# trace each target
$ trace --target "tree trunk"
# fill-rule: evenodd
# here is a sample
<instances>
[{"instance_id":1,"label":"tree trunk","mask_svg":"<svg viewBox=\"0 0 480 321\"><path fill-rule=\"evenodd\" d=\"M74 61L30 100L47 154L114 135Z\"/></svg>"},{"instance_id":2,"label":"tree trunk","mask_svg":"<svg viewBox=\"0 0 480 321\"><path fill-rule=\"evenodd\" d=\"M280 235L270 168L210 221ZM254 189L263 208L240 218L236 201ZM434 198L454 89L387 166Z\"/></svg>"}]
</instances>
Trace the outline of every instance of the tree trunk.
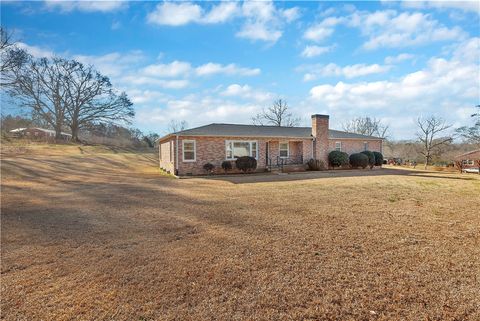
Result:
<instances>
[{"instance_id":1,"label":"tree trunk","mask_svg":"<svg viewBox=\"0 0 480 321\"><path fill-rule=\"evenodd\" d=\"M70 126L72 137L72 142L79 142L78 134L79 130L79 126L75 123Z\"/></svg>"},{"instance_id":2,"label":"tree trunk","mask_svg":"<svg viewBox=\"0 0 480 321\"><path fill-rule=\"evenodd\" d=\"M55 123L55 140L56 142L62 140L62 123L57 118L57 121Z\"/></svg>"}]
</instances>

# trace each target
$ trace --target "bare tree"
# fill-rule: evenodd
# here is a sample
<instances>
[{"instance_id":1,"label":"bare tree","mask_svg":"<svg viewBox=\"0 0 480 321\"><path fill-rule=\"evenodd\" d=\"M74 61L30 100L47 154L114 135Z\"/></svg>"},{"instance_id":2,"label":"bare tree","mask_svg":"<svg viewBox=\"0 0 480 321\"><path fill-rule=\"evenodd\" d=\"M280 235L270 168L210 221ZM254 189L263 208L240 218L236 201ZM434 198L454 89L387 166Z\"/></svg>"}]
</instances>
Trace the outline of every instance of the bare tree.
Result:
<instances>
[{"instance_id":1,"label":"bare tree","mask_svg":"<svg viewBox=\"0 0 480 321\"><path fill-rule=\"evenodd\" d=\"M383 138L387 138L388 134L389 126L382 124L381 120L379 119L367 117L357 117L343 124L342 126L345 131L369 136L375 136Z\"/></svg>"},{"instance_id":2,"label":"bare tree","mask_svg":"<svg viewBox=\"0 0 480 321\"><path fill-rule=\"evenodd\" d=\"M262 126L267 125L280 126L291 127L298 126L300 122L300 118L294 116L288 112L288 106L286 101L282 99L278 99L273 102L272 106L266 109L262 110L262 112L253 117L252 120L254 124Z\"/></svg>"},{"instance_id":3,"label":"bare tree","mask_svg":"<svg viewBox=\"0 0 480 321\"><path fill-rule=\"evenodd\" d=\"M447 124L443 119L434 116L430 116L427 118L422 119L421 117L417 119L418 130L417 135L419 141L422 145L422 151L420 152L423 156L425 160L424 167L426 169L434 153L438 151L441 147L451 143L453 139L450 137L441 137L440 134L452 126Z\"/></svg>"},{"instance_id":4,"label":"bare tree","mask_svg":"<svg viewBox=\"0 0 480 321\"><path fill-rule=\"evenodd\" d=\"M456 130L456 134L457 133L464 138L467 142L471 142L480 145L480 105L476 105L478 106L474 106L479 110L477 112L471 115L471 117L475 119L475 121L474 125L470 127L466 126L461 127L457 129Z\"/></svg>"},{"instance_id":5,"label":"bare tree","mask_svg":"<svg viewBox=\"0 0 480 321\"><path fill-rule=\"evenodd\" d=\"M44 58L37 60L30 57L26 64L21 68L14 69L15 82L9 88L9 93L16 101L20 107L25 107L30 109L32 113L44 119L56 132L56 139L60 139L64 124L66 108L66 98L67 92L65 86L65 79L69 78L74 68L71 62L60 58L54 58L50 59Z\"/></svg>"},{"instance_id":6,"label":"bare tree","mask_svg":"<svg viewBox=\"0 0 480 321\"><path fill-rule=\"evenodd\" d=\"M171 119L167 127L168 133L175 133L184 130L188 127L188 123L185 120L179 121Z\"/></svg>"},{"instance_id":7,"label":"bare tree","mask_svg":"<svg viewBox=\"0 0 480 321\"><path fill-rule=\"evenodd\" d=\"M114 90L112 85L108 77L102 75L91 66L85 66L77 61L71 60L72 70L69 76L64 79L64 84L66 92L66 109L65 120L71 131L73 141L78 141L78 134L80 129L88 125L96 123L120 123L129 124L131 119L134 115L133 105L124 92L117 94Z\"/></svg>"},{"instance_id":8,"label":"bare tree","mask_svg":"<svg viewBox=\"0 0 480 321\"><path fill-rule=\"evenodd\" d=\"M11 33L2 27L0 27L0 86L4 87L12 84L15 79L14 74L14 70L19 68L28 61L29 56L25 50L18 48L15 42L13 42Z\"/></svg>"}]
</instances>

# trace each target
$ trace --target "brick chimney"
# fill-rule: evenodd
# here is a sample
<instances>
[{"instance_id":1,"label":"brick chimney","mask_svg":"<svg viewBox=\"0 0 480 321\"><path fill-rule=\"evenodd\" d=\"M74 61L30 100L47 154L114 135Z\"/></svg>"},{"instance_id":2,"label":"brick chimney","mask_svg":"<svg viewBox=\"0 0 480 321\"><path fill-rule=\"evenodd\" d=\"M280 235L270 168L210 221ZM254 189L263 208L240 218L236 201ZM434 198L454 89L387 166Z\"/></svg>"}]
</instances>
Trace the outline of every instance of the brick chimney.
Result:
<instances>
[{"instance_id":1,"label":"brick chimney","mask_svg":"<svg viewBox=\"0 0 480 321\"><path fill-rule=\"evenodd\" d=\"M314 137L313 152L315 159L324 160L328 165L329 132L329 115L315 114L311 116L312 120L312 136Z\"/></svg>"}]
</instances>

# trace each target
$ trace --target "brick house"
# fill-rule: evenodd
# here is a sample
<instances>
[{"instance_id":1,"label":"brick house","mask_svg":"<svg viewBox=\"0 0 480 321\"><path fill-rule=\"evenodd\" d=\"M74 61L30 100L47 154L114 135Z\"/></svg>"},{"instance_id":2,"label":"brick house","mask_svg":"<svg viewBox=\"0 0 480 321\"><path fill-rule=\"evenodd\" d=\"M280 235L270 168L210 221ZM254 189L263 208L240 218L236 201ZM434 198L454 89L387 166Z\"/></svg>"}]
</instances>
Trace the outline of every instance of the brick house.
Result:
<instances>
[{"instance_id":1,"label":"brick house","mask_svg":"<svg viewBox=\"0 0 480 321\"><path fill-rule=\"evenodd\" d=\"M206 174L202 166L207 163L214 164L216 172L222 172L221 163L226 160L234 162L238 156L251 156L257 158L257 171L263 171L280 166L293 169L304 168L309 159L319 159L327 162L328 153L333 150L340 150L349 154L366 150L382 152L382 138L362 135L329 129L329 115L312 115L312 127L289 127L223 124L212 124L168 134L158 140L159 150L160 167L167 172L181 176Z\"/></svg>"},{"instance_id":2,"label":"brick house","mask_svg":"<svg viewBox=\"0 0 480 321\"><path fill-rule=\"evenodd\" d=\"M467 169L478 168L478 162L480 159L480 150L474 150L455 157L455 161L460 161L462 164L462 168Z\"/></svg>"}]
</instances>

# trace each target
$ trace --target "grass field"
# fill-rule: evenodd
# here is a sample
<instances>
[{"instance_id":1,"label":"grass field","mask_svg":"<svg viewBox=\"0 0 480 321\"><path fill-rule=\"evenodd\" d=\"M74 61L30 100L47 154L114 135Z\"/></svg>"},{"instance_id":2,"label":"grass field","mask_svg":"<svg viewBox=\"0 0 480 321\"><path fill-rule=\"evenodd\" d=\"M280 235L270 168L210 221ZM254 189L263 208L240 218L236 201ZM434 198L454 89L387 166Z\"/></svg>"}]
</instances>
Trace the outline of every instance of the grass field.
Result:
<instances>
[{"instance_id":1,"label":"grass field","mask_svg":"<svg viewBox=\"0 0 480 321\"><path fill-rule=\"evenodd\" d=\"M1 169L1 317L5 320L364 320L480 320L480 176L393 169L307 173L265 176L239 176L210 179L174 179L159 173L153 155L98 147L27 147L23 149L3 148Z\"/></svg>"}]
</instances>

